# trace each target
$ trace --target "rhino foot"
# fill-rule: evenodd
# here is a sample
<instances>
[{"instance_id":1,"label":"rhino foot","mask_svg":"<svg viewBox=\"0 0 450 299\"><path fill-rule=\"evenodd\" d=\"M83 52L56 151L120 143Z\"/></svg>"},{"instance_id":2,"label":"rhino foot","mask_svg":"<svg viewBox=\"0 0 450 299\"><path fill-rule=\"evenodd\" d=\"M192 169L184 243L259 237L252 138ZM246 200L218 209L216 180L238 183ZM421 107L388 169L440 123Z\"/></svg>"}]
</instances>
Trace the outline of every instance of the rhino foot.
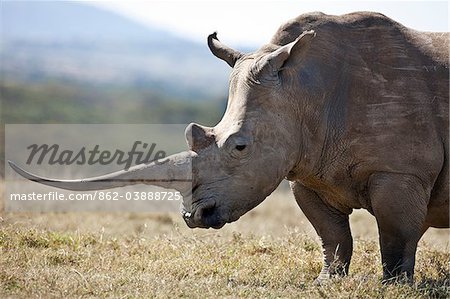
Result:
<instances>
[{"instance_id":1,"label":"rhino foot","mask_svg":"<svg viewBox=\"0 0 450 299\"><path fill-rule=\"evenodd\" d=\"M382 280L382 284L384 285L397 284L413 285L413 276L411 275L409 275L405 272L404 272L397 276L390 276L388 277L384 276Z\"/></svg>"},{"instance_id":2,"label":"rhino foot","mask_svg":"<svg viewBox=\"0 0 450 299\"><path fill-rule=\"evenodd\" d=\"M415 255L418 242L425 230L425 220L427 212L427 201L430 191L423 187L421 180L417 177L412 175L392 173L376 173L371 176L369 186L369 191L371 203L378 225L380 236L380 242L381 254L383 265L383 284L398 283L405 283L412 284L414 275ZM403 204L396 204L400 202Z\"/></svg>"}]
</instances>

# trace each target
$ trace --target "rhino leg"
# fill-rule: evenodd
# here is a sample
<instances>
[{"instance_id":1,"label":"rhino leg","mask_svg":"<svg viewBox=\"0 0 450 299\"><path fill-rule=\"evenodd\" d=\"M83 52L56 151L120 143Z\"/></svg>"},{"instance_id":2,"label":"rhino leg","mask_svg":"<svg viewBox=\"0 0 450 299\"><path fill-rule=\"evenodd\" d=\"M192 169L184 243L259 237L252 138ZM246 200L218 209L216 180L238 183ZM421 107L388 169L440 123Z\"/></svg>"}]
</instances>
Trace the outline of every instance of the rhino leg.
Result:
<instances>
[{"instance_id":1,"label":"rhino leg","mask_svg":"<svg viewBox=\"0 0 450 299\"><path fill-rule=\"evenodd\" d=\"M419 240L426 229L424 224L427 212L427 206L430 193L425 190L422 183L416 176L403 174L385 173L376 173L371 176L369 182L369 195L373 212L376 218L378 226L380 238L380 244L383 267L383 282L388 283L397 281L402 282L412 283L413 279L416 248Z\"/></svg>"},{"instance_id":2,"label":"rhino leg","mask_svg":"<svg viewBox=\"0 0 450 299\"><path fill-rule=\"evenodd\" d=\"M348 215L341 212L324 203L322 199L313 191L294 181L291 185L294 195L299 206L305 215L311 223L322 240L322 245L324 253L324 262L322 270L317 280L318 284L334 275L342 276L348 274L348 271L353 249L353 243L349 223Z\"/></svg>"}]
</instances>

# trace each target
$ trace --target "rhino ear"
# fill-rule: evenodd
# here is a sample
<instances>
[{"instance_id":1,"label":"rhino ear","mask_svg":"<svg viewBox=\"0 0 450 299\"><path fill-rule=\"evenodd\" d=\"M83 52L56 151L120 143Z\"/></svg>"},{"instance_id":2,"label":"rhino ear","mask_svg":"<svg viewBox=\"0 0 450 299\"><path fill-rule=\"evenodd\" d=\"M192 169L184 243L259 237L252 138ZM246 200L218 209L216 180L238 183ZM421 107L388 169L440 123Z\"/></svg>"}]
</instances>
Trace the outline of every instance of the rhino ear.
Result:
<instances>
[{"instance_id":1,"label":"rhino ear","mask_svg":"<svg viewBox=\"0 0 450 299\"><path fill-rule=\"evenodd\" d=\"M224 45L218 40L217 36L217 32L213 32L215 33L209 35L207 39L208 45L209 48L214 55L228 63L233 68L237 60L243 56L243 54Z\"/></svg>"},{"instance_id":2,"label":"rhino ear","mask_svg":"<svg viewBox=\"0 0 450 299\"><path fill-rule=\"evenodd\" d=\"M301 56L303 52L307 49L310 42L317 34L312 30L303 32L296 40L279 48L273 52L265 56L254 65L252 72L255 77L256 81L273 81L279 81L279 72L281 71L288 61L295 61L296 56Z\"/></svg>"}]
</instances>

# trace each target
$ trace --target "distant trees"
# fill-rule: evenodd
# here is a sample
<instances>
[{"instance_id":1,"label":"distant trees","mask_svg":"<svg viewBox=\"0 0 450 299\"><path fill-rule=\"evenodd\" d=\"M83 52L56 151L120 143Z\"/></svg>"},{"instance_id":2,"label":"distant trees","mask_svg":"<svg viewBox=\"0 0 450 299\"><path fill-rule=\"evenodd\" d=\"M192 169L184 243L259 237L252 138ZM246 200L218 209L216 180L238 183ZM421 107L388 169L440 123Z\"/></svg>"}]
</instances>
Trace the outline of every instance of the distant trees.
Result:
<instances>
[{"instance_id":1,"label":"distant trees","mask_svg":"<svg viewBox=\"0 0 450 299\"><path fill-rule=\"evenodd\" d=\"M34 123L38 124L65 123L82 123L86 124L105 123L150 124L186 124L194 121L207 125L213 125L218 122L224 111L226 99L218 99L205 102L200 102L188 97L184 98L165 95L143 87L100 85L94 86L67 81L49 81L30 83L15 81L0 81L0 97L1 101L0 110L0 175L3 175L4 165L4 134L5 124Z\"/></svg>"}]
</instances>

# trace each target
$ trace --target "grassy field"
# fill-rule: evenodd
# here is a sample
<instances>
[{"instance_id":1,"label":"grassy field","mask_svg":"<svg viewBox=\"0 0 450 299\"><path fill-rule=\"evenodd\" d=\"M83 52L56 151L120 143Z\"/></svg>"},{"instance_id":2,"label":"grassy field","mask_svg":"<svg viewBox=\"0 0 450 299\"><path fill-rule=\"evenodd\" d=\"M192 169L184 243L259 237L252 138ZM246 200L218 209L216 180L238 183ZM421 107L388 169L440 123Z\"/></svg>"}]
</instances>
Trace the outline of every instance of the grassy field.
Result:
<instances>
[{"instance_id":1,"label":"grassy field","mask_svg":"<svg viewBox=\"0 0 450 299\"><path fill-rule=\"evenodd\" d=\"M355 243L355 248L349 277L334 280L323 287L312 284L321 267L321 250L313 229L297 207L293 198L287 191L279 190L258 207L244 216L237 222L226 226L221 230L189 230L178 214L90 213L69 213L51 214L10 213L0 212L0 298L10 297L31 298L103 297L126 298L144 297L166 298L181 297L196 298L239 297L256 298L260 297L277 298L444 298L450 297L449 250L449 230L429 230L420 243L417 255L415 286L393 285L381 286L381 266L376 227L373 217L363 211L355 211L351 217Z\"/></svg>"}]
</instances>

